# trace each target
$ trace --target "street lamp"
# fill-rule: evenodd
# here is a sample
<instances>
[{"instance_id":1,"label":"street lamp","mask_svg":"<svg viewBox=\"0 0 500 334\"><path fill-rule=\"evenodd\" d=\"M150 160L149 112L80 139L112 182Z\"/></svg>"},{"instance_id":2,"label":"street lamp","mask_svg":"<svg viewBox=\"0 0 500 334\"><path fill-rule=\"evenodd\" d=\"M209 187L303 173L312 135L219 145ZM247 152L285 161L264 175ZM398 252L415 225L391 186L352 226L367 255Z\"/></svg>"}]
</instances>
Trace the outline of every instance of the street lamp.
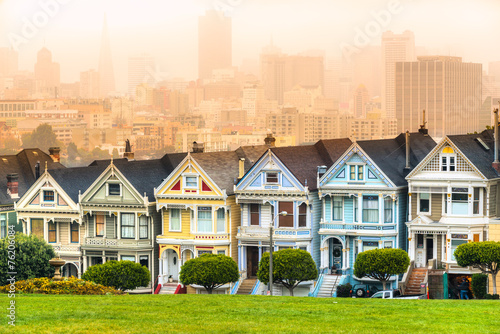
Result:
<instances>
[{"instance_id":1,"label":"street lamp","mask_svg":"<svg viewBox=\"0 0 500 334\"><path fill-rule=\"evenodd\" d=\"M274 217L270 226L270 239L269 248L270 252L269 267L269 293L271 297L273 294L272 290L273 274L273 242L272 238L273 234L273 228L275 221L276 218L281 215L281 216L285 216L287 215L287 211L284 211L280 212Z\"/></svg>"}]
</instances>

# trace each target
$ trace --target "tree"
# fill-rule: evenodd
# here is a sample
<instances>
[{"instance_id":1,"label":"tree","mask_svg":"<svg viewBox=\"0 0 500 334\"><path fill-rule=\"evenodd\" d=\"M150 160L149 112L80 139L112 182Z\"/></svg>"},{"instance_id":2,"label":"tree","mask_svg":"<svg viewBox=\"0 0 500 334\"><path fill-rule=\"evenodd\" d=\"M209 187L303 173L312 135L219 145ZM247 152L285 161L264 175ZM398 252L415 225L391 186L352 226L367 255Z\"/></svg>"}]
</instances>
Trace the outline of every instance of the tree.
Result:
<instances>
[{"instance_id":1,"label":"tree","mask_svg":"<svg viewBox=\"0 0 500 334\"><path fill-rule=\"evenodd\" d=\"M82 279L106 286L113 287L116 289L123 291L128 290L132 290L142 286L147 286L150 281L150 272L146 267L141 265L141 264L130 261L120 261L113 260L105 262L104 264L95 265L88 268L86 272L82 275Z\"/></svg>"},{"instance_id":2,"label":"tree","mask_svg":"<svg viewBox=\"0 0 500 334\"><path fill-rule=\"evenodd\" d=\"M67 147L68 161L73 162L75 161L78 156L78 149L75 143L74 142L70 142Z\"/></svg>"},{"instance_id":3,"label":"tree","mask_svg":"<svg viewBox=\"0 0 500 334\"><path fill-rule=\"evenodd\" d=\"M316 279L318 276L316 265L309 252L298 249L283 249L273 253L273 283L280 283L288 289L290 293L290 296L293 296L293 291L301 282ZM269 284L269 253L267 252L262 255L257 274L258 279L265 284Z\"/></svg>"},{"instance_id":4,"label":"tree","mask_svg":"<svg viewBox=\"0 0 500 334\"><path fill-rule=\"evenodd\" d=\"M500 242L490 241L484 241L482 242L474 242L462 244L457 247L454 254L458 265L464 267L471 266L480 270L485 274L492 274L493 294L497 294L496 285L496 277L499 271L500 255Z\"/></svg>"},{"instance_id":5,"label":"tree","mask_svg":"<svg viewBox=\"0 0 500 334\"><path fill-rule=\"evenodd\" d=\"M26 134L22 135L23 148L38 148L43 151L48 152L49 147L62 147L62 142L58 141L54 132L52 128L49 124L43 123L36 128L31 134Z\"/></svg>"},{"instance_id":6,"label":"tree","mask_svg":"<svg viewBox=\"0 0 500 334\"><path fill-rule=\"evenodd\" d=\"M354 275L359 278L366 277L372 278L381 281L383 285L383 290L385 290L387 281L389 280L391 276L405 273L410 263L410 260L407 253L403 250L399 249L385 248L387 249L375 249L363 252L358 255L354 264Z\"/></svg>"},{"instance_id":7,"label":"tree","mask_svg":"<svg viewBox=\"0 0 500 334\"><path fill-rule=\"evenodd\" d=\"M230 282L236 282L239 278L239 273L237 264L231 257L220 254L204 254L196 258L186 261L184 265L181 268L179 278L182 283L186 285L194 284L203 286L207 290L208 294L212 294L212 290Z\"/></svg>"},{"instance_id":8,"label":"tree","mask_svg":"<svg viewBox=\"0 0 500 334\"><path fill-rule=\"evenodd\" d=\"M56 256L52 247L44 240L32 235L28 236L20 233L16 233L13 239L9 236L0 240L0 285L8 284L7 280L10 276L7 272L16 272L16 281L24 280L32 278L47 277L52 277L55 271L54 267L50 266L48 261ZM13 247L11 243L14 239ZM14 263L11 268L12 262Z\"/></svg>"}]
</instances>

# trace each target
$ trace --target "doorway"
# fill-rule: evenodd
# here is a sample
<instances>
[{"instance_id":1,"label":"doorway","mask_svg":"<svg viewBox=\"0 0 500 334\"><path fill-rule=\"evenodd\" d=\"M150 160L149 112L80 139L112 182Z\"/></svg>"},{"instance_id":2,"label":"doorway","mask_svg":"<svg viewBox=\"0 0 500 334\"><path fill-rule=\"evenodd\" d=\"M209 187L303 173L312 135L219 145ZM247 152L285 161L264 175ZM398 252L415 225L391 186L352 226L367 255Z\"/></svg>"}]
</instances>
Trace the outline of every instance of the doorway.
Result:
<instances>
[{"instance_id":1,"label":"doorway","mask_svg":"<svg viewBox=\"0 0 500 334\"><path fill-rule=\"evenodd\" d=\"M342 261L342 244L339 239L335 238L330 238L329 241L330 256L329 257L329 267L331 271L329 271L333 274L337 274L340 270L341 272L343 264Z\"/></svg>"},{"instance_id":2,"label":"doorway","mask_svg":"<svg viewBox=\"0 0 500 334\"><path fill-rule=\"evenodd\" d=\"M259 252L258 247L252 246L247 246L247 278L256 277L258 269L259 261Z\"/></svg>"},{"instance_id":3,"label":"doorway","mask_svg":"<svg viewBox=\"0 0 500 334\"><path fill-rule=\"evenodd\" d=\"M428 261L434 258L434 245L433 238L431 237L427 237L426 240L426 261L428 264Z\"/></svg>"},{"instance_id":4,"label":"doorway","mask_svg":"<svg viewBox=\"0 0 500 334\"><path fill-rule=\"evenodd\" d=\"M163 269L163 274L167 280L170 275L174 281L178 281L179 268L178 257L177 253L173 250L171 249L167 249L162 253Z\"/></svg>"}]
</instances>

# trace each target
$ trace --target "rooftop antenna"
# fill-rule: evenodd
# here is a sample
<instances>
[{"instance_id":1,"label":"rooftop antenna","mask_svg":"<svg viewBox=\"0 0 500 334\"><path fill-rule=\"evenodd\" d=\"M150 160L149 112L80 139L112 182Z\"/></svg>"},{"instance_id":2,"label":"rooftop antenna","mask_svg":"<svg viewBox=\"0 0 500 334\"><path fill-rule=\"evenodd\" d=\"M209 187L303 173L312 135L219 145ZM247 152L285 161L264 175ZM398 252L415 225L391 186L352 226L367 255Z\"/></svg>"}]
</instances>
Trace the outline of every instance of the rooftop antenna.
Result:
<instances>
[{"instance_id":1,"label":"rooftop antenna","mask_svg":"<svg viewBox=\"0 0 500 334\"><path fill-rule=\"evenodd\" d=\"M423 113L422 120L423 120L422 125L420 125L419 133L426 135L428 135L428 129L426 127L427 121L426 123L425 116L425 109L423 109L422 115Z\"/></svg>"}]
</instances>

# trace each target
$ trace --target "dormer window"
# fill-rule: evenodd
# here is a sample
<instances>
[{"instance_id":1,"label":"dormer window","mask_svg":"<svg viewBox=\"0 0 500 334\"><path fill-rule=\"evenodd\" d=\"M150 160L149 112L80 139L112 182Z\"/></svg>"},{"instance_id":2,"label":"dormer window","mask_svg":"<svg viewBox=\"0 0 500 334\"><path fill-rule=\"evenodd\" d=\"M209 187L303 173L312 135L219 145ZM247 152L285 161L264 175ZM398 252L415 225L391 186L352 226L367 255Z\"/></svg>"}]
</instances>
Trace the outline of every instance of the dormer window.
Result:
<instances>
[{"instance_id":1,"label":"dormer window","mask_svg":"<svg viewBox=\"0 0 500 334\"><path fill-rule=\"evenodd\" d=\"M363 181L364 179L364 166L362 165L350 165L349 168L350 173L349 174L349 179L352 181Z\"/></svg>"},{"instance_id":2,"label":"dormer window","mask_svg":"<svg viewBox=\"0 0 500 334\"><path fill-rule=\"evenodd\" d=\"M44 190L43 193L43 198L44 202L54 202L54 196L55 198L54 191L50 190Z\"/></svg>"},{"instance_id":3,"label":"dormer window","mask_svg":"<svg viewBox=\"0 0 500 334\"><path fill-rule=\"evenodd\" d=\"M121 194L121 185L118 183L109 183L108 186L108 196L120 196Z\"/></svg>"},{"instance_id":4,"label":"dormer window","mask_svg":"<svg viewBox=\"0 0 500 334\"><path fill-rule=\"evenodd\" d=\"M456 169L456 155L454 151L451 147L447 146L442 150L441 157L441 171L455 171Z\"/></svg>"},{"instance_id":5,"label":"dormer window","mask_svg":"<svg viewBox=\"0 0 500 334\"><path fill-rule=\"evenodd\" d=\"M197 189L198 187L198 180L197 176L185 176L185 184L184 188L193 188Z\"/></svg>"},{"instance_id":6,"label":"dormer window","mask_svg":"<svg viewBox=\"0 0 500 334\"><path fill-rule=\"evenodd\" d=\"M266 172L266 183L269 184L269 183L276 184L278 183L278 173L276 172Z\"/></svg>"}]
</instances>

